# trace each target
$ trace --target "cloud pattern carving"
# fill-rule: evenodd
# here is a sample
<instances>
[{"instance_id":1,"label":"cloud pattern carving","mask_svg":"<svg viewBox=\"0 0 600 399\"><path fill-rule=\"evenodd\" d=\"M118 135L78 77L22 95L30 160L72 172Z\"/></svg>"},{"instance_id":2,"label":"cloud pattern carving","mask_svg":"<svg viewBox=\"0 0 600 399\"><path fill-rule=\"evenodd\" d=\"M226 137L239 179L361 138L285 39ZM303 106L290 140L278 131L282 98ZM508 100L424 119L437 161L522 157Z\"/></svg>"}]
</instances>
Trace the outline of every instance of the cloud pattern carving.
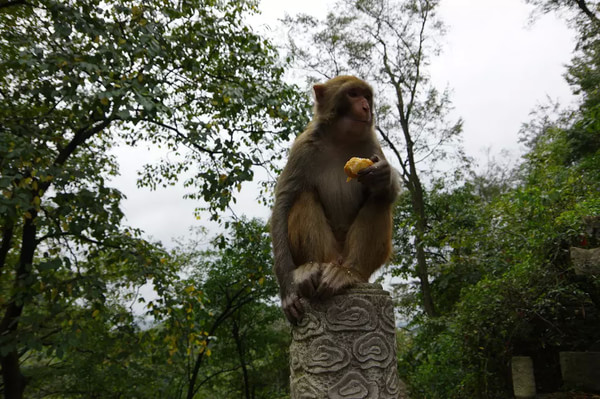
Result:
<instances>
[{"instance_id":1,"label":"cloud pattern carving","mask_svg":"<svg viewBox=\"0 0 600 399\"><path fill-rule=\"evenodd\" d=\"M332 372L337 371L347 366L350 361L350 355L347 350L337 345L332 339L325 337L320 337L313 341L309 346L308 355L304 364L304 367L307 372L314 374Z\"/></svg>"},{"instance_id":2,"label":"cloud pattern carving","mask_svg":"<svg viewBox=\"0 0 600 399\"><path fill-rule=\"evenodd\" d=\"M377 284L363 284L358 291L351 289L324 302L306 303L307 312L300 324L292 329L293 341L290 347L291 399L329 398L334 399L397 399L402 396L401 383L398 377L396 363L394 315L390 296Z\"/></svg>"},{"instance_id":3,"label":"cloud pattern carving","mask_svg":"<svg viewBox=\"0 0 600 399\"><path fill-rule=\"evenodd\" d=\"M342 379L328 390L328 398L335 399L379 399L378 391L379 391L377 384L375 382L371 382L367 380L360 374L356 372L350 372L345 374Z\"/></svg>"}]
</instances>

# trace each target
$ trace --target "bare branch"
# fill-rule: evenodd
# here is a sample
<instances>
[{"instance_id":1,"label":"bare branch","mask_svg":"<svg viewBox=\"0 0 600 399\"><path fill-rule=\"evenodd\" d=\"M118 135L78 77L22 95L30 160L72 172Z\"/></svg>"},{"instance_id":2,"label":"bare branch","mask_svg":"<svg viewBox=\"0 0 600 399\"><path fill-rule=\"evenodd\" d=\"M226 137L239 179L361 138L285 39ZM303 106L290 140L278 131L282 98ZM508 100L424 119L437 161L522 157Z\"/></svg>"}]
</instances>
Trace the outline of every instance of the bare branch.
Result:
<instances>
[{"instance_id":1,"label":"bare branch","mask_svg":"<svg viewBox=\"0 0 600 399\"><path fill-rule=\"evenodd\" d=\"M23 0L10 0L6 1L1 1L0 4L0 9L18 5L30 5L30 4Z\"/></svg>"},{"instance_id":2,"label":"bare branch","mask_svg":"<svg viewBox=\"0 0 600 399\"><path fill-rule=\"evenodd\" d=\"M596 24L600 24L600 21L596 15L591 11L587 5L585 0L575 0L578 6L589 19Z\"/></svg>"}]
</instances>

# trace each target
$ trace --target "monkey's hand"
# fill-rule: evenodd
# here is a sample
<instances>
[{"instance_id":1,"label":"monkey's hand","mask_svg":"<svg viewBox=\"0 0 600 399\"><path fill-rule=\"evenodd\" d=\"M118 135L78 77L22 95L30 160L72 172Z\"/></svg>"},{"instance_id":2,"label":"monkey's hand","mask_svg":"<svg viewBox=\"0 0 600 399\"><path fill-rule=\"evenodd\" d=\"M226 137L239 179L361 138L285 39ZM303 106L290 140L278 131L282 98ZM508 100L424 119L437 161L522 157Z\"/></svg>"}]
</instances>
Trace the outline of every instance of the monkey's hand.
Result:
<instances>
[{"instance_id":1,"label":"monkey's hand","mask_svg":"<svg viewBox=\"0 0 600 399\"><path fill-rule=\"evenodd\" d=\"M310 262L300 266L294 270L294 283L298 292L302 297L309 298L313 297L319 285L322 274L322 264L315 262Z\"/></svg>"},{"instance_id":2,"label":"monkey's hand","mask_svg":"<svg viewBox=\"0 0 600 399\"><path fill-rule=\"evenodd\" d=\"M323 298L330 297L342 289L357 283L367 281L358 272L350 267L340 265L336 263L330 263L323 265L325 266L322 272L322 275L320 283L316 293L316 296Z\"/></svg>"},{"instance_id":3,"label":"monkey's hand","mask_svg":"<svg viewBox=\"0 0 600 399\"><path fill-rule=\"evenodd\" d=\"M376 155L370 158L374 163L374 164L359 171L358 173L358 181L365 185L376 195L385 195L391 193L393 190L392 173L392 169L389 163L385 159L381 159Z\"/></svg>"},{"instance_id":4,"label":"monkey's hand","mask_svg":"<svg viewBox=\"0 0 600 399\"><path fill-rule=\"evenodd\" d=\"M300 297L295 290L291 289L286 293L281 292L281 296L282 304L283 311L286 317L292 324L296 325L303 315L304 313L304 306L300 300Z\"/></svg>"}]
</instances>

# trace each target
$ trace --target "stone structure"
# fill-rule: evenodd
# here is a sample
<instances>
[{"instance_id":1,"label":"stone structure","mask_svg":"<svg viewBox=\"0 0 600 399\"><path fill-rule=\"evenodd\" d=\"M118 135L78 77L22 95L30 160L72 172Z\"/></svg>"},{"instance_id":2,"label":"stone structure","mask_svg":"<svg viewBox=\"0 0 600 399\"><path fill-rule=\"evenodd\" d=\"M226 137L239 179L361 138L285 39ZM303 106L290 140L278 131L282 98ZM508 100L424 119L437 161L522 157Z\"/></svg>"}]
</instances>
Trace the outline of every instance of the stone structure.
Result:
<instances>
[{"instance_id":1,"label":"stone structure","mask_svg":"<svg viewBox=\"0 0 600 399\"><path fill-rule=\"evenodd\" d=\"M571 261L576 275L600 276L600 248L586 249L574 247L570 247L570 253Z\"/></svg>"},{"instance_id":2,"label":"stone structure","mask_svg":"<svg viewBox=\"0 0 600 399\"><path fill-rule=\"evenodd\" d=\"M600 276L600 216L593 217L587 217L584 219L585 229L581 236L581 244L587 247L585 248L570 247L571 260L574 270L577 275L596 277Z\"/></svg>"},{"instance_id":3,"label":"stone structure","mask_svg":"<svg viewBox=\"0 0 600 399\"><path fill-rule=\"evenodd\" d=\"M377 284L360 284L325 301L305 303L306 313L298 326L292 327L293 341L290 348L291 399L393 399L405 398L404 384L398 378L393 305L390 295Z\"/></svg>"},{"instance_id":4,"label":"stone structure","mask_svg":"<svg viewBox=\"0 0 600 399\"><path fill-rule=\"evenodd\" d=\"M514 356L511 361L513 387L515 398L519 399L534 398L536 394L536 388L533 363L532 358L527 356Z\"/></svg>"},{"instance_id":5,"label":"stone structure","mask_svg":"<svg viewBox=\"0 0 600 399\"><path fill-rule=\"evenodd\" d=\"M600 393L600 352L559 352L560 363L563 380L567 387L579 389L588 392Z\"/></svg>"}]
</instances>

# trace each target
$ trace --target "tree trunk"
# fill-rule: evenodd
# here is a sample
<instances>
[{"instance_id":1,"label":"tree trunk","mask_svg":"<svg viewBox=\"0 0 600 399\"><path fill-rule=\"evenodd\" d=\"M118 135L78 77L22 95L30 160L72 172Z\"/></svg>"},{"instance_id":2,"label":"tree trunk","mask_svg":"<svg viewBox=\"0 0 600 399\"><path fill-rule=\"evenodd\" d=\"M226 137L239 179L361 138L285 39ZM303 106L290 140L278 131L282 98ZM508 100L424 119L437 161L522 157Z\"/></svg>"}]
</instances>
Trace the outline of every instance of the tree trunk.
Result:
<instances>
[{"instance_id":1,"label":"tree trunk","mask_svg":"<svg viewBox=\"0 0 600 399\"><path fill-rule=\"evenodd\" d=\"M428 278L429 274L425 251L426 219L425 205L423 193L423 187L420 181L414 157L414 143L410 134L408 121L402 111L401 124L406 143L406 151L408 163L408 172L406 177L408 181L408 187L411 199L413 214L416 219L415 246L416 246L417 265L416 270L420 283L420 288L422 296L422 302L423 308L426 314L431 317L437 316L435 309Z\"/></svg>"},{"instance_id":2,"label":"tree trunk","mask_svg":"<svg viewBox=\"0 0 600 399\"><path fill-rule=\"evenodd\" d=\"M244 391L246 399L251 399L248 374L241 339L239 335L239 328L237 322L233 320L233 335L236 345L243 373Z\"/></svg>"},{"instance_id":3,"label":"tree trunk","mask_svg":"<svg viewBox=\"0 0 600 399\"><path fill-rule=\"evenodd\" d=\"M4 384L4 399L19 399L23 398L23 393L26 385L26 381L20 370L19 357L16 350L14 350L4 356L0 357L0 364L2 367L2 376Z\"/></svg>"},{"instance_id":4,"label":"tree trunk","mask_svg":"<svg viewBox=\"0 0 600 399\"><path fill-rule=\"evenodd\" d=\"M20 298L12 297L5 309L5 313L0 323L0 335L7 337L9 342L14 339L10 336L15 334L19 323L19 319L21 315L27 298L23 297L23 293L28 291L26 286L30 286L32 281L25 282L30 279L32 264L36 247L36 227L34 221L38 213L34 210L29 210L32 216L26 220L23 228L21 248L20 256L15 275L15 296L20 295ZM22 399L27 379L21 374L18 351L15 341L15 347L8 353L0 357L0 363L2 366L2 373L4 385L4 395L6 399Z\"/></svg>"},{"instance_id":5,"label":"tree trunk","mask_svg":"<svg viewBox=\"0 0 600 399\"><path fill-rule=\"evenodd\" d=\"M189 380L189 383L186 398L189 399L193 399L193 398L195 394L195 385L200 368L200 366L205 352L203 349L198 355L195 362L193 371L191 376Z\"/></svg>"},{"instance_id":6,"label":"tree trunk","mask_svg":"<svg viewBox=\"0 0 600 399\"><path fill-rule=\"evenodd\" d=\"M424 241L426 230L426 220L425 209L422 186L415 170L410 179L411 187L410 191L413 211L416 217L416 229L415 240L417 263L416 271L419 279L422 298L422 302L423 308L426 314L431 317L436 317L437 315L431 293L428 277L429 275L427 261L425 254L425 245Z\"/></svg>"}]
</instances>

